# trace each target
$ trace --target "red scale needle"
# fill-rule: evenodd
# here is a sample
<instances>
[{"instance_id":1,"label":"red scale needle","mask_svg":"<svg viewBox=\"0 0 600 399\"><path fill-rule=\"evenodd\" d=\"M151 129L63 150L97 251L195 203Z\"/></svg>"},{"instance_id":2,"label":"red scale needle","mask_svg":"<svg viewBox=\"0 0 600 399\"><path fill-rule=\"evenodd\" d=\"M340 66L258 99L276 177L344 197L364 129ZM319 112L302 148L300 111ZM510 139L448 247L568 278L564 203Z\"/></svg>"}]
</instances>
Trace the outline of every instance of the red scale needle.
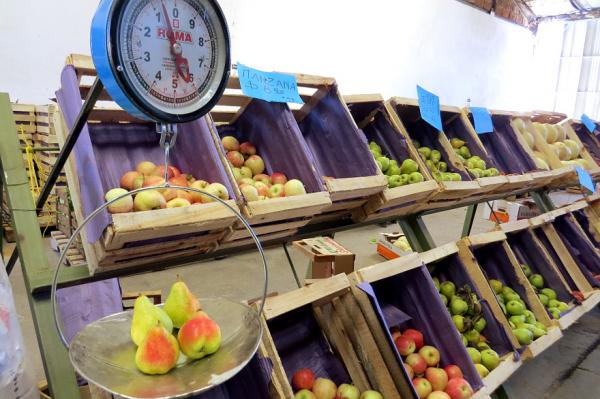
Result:
<instances>
[{"instance_id":1,"label":"red scale needle","mask_svg":"<svg viewBox=\"0 0 600 399\"><path fill-rule=\"evenodd\" d=\"M174 57L177 71L184 81L188 83L190 82L189 65L188 60L182 56L182 49L181 45L177 42L166 7L163 0L161 2L162 8L165 18L167 25L167 36L169 40L170 46L170 52Z\"/></svg>"}]
</instances>

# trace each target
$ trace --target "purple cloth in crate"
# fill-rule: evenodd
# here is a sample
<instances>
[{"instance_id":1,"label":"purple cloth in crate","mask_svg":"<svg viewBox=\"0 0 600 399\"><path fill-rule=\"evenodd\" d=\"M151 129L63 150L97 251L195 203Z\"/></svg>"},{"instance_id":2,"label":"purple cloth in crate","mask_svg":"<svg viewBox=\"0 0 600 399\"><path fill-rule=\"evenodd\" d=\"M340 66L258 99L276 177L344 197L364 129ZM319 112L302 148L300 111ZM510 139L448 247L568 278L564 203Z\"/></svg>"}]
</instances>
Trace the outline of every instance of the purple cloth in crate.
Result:
<instances>
[{"instance_id":1,"label":"purple cloth in crate","mask_svg":"<svg viewBox=\"0 0 600 399\"><path fill-rule=\"evenodd\" d=\"M600 242L596 239L595 235L591 232L589 220L584 211L582 210L578 210L572 213L573 215L584 231L589 240L597 247L600 247Z\"/></svg>"},{"instance_id":2,"label":"purple cloth in crate","mask_svg":"<svg viewBox=\"0 0 600 399\"><path fill-rule=\"evenodd\" d=\"M541 228L536 228L532 230L542 245L548 252L552 258L559 269L561 273L565 278L570 289L573 290L577 290L577 287L562 261L553 247L545 234Z\"/></svg>"},{"instance_id":3,"label":"purple cloth in crate","mask_svg":"<svg viewBox=\"0 0 600 399\"><path fill-rule=\"evenodd\" d=\"M337 86L333 85L329 91L299 124L302 133L315 159L318 173L322 176L338 178L346 178L378 175L377 167L370 153L365 139L357 127L345 106L340 99Z\"/></svg>"},{"instance_id":4,"label":"purple cloth in crate","mask_svg":"<svg viewBox=\"0 0 600 399\"><path fill-rule=\"evenodd\" d=\"M589 132L585 126L581 123L575 123L571 125L579 138L583 142L584 146L591 154L596 161L600 160L600 148L598 145L596 137ZM597 134L598 132L597 128L594 133Z\"/></svg>"},{"instance_id":5,"label":"purple cloth in crate","mask_svg":"<svg viewBox=\"0 0 600 399\"><path fill-rule=\"evenodd\" d=\"M534 242L529 230L523 230L515 233L508 234L508 241L519 262L529 265L533 273L541 274L544 279L545 286L553 289L556 293L559 300L567 302L571 301L571 296L563 284L561 279L546 261L538 245Z\"/></svg>"},{"instance_id":6,"label":"purple cloth in crate","mask_svg":"<svg viewBox=\"0 0 600 399\"><path fill-rule=\"evenodd\" d=\"M585 235L581 234L574 221L570 220L569 215L564 215L556 218L553 223L557 230L563 241L568 240L574 250L571 254L577 258L579 266L584 265L592 274L600 274L600 257L596 252L595 248Z\"/></svg>"},{"instance_id":7,"label":"purple cloth in crate","mask_svg":"<svg viewBox=\"0 0 600 399\"><path fill-rule=\"evenodd\" d=\"M258 153L265 162L266 173L271 174L275 172L284 173L290 179L296 178L302 180L308 193L320 192L326 190L321 178L314 170L315 162L312 156L288 105L279 103L271 103L261 100L253 99L233 125L222 125L218 127L220 137L230 135L235 137L241 142L250 141L257 147Z\"/></svg>"},{"instance_id":8,"label":"purple cloth in crate","mask_svg":"<svg viewBox=\"0 0 600 399\"><path fill-rule=\"evenodd\" d=\"M367 138L368 141L374 141L381 146L383 154L388 156L392 159L396 160L401 165L402 161L410 157L410 155L407 147L408 145L406 139L395 130L383 112L378 112L370 123L363 128L363 132Z\"/></svg>"},{"instance_id":9,"label":"purple cloth in crate","mask_svg":"<svg viewBox=\"0 0 600 399\"><path fill-rule=\"evenodd\" d=\"M341 361L334 355L315 318L311 306L307 305L273 319L268 322L269 329L287 375L290 379L299 368L310 368L317 376L331 379L337 384L348 383L350 378Z\"/></svg>"},{"instance_id":10,"label":"purple cloth in crate","mask_svg":"<svg viewBox=\"0 0 600 399\"><path fill-rule=\"evenodd\" d=\"M92 322L109 315L122 311L121 292L118 279L117 278L65 288L57 290L57 301L63 323L64 334L69 343L79 331Z\"/></svg>"}]
</instances>

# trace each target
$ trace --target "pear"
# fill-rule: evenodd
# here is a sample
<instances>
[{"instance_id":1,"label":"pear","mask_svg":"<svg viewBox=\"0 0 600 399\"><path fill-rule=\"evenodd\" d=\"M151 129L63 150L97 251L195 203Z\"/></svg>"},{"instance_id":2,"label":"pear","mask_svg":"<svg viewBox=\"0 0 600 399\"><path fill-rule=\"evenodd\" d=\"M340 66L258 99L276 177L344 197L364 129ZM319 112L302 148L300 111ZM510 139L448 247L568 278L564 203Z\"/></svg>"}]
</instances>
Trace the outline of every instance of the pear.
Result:
<instances>
[{"instance_id":1,"label":"pear","mask_svg":"<svg viewBox=\"0 0 600 399\"><path fill-rule=\"evenodd\" d=\"M154 306L147 296L143 295L137 298L134 304L133 314L130 331L132 340L136 345L140 345L150 329L154 327L159 323L170 333L172 332L173 324L171 320L164 310Z\"/></svg>"},{"instance_id":2,"label":"pear","mask_svg":"<svg viewBox=\"0 0 600 399\"><path fill-rule=\"evenodd\" d=\"M437 166L437 169L441 172L447 172L447 163L445 162L440 161Z\"/></svg>"},{"instance_id":3,"label":"pear","mask_svg":"<svg viewBox=\"0 0 600 399\"><path fill-rule=\"evenodd\" d=\"M219 325L211 319L203 312L198 312L182 326L178 333L178 339L182 352L188 357L192 359L199 359L214 353L219 349L221 342L221 333Z\"/></svg>"},{"instance_id":4,"label":"pear","mask_svg":"<svg viewBox=\"0 0 600 399\"><path fill-rule=\"evenodd\" d=\"M175 366L179 356L179 347L177 341L173 335L160 325L157 325L149 330L146 336L141 343L136 351L135 360L136 367L143 373L152 375L159 374L166 374Z\"/></svg>"},{"instance_id":5,"label":"pear","mask_svg":"<svg viewBox=\"0 0 600 399\"><path fill-rule=\"evenodd\" d=\"M441 155L440 151L436 150L432 150L430 154L430 160L436 164L441 160Z\"/></svg>"},{"instance_id":6,"label":"pear","mask_svg":"<svg viewBox=\"0 0 600 399\"><path fill-rule=\"evenodd\" d=\"M177 281L172 286L164 306L164 309L171 319L175 327L179 328L187 321L193 317L196 312L201 308L198 300L190 291L186 284L182 281Z\"/></svg>"},{"instance_id":7,"label":"pear","mask_svg":"<svg viewBox=\"0 0 600 399\"><path fill-rule=\"evenodd\" d=\"M429 159L429 158L431 154L431 149L428 147L422 147L418 149L418 151L422 158L425 160Z\"/></svg>"},{"instance_id":8,"label":"pear","mask_svg":"<svg viewBox=\"0 0 600 399\"><path fill-rule=\"evenodd\" d=\"M467 159L471 158L471 153L468 147L467 146L463 146L459 148L460 154L463 158Z\"/></svg>"},{"instance_id":9,"label":"pear","mask_svg":"<svg viewBox=\"0 0 600 399\"><path fill-rule=\"evenodd\" d=\"M465 142L462 140L458 138L452 138L450 141L451 144L454 149L459 149L465 145Z\"/></svg>"},{"instance_id":10,"label":"pear","mask_svg":"<svg viewBox=\"0 0 600 399\"><path fill-rule=\"evenodd\" d=\"M402 174L410 174L418 171L419 168L417 163L414 160L410 159L405 159L400 167L400 170Z\"/></svg>"},{"instance_id":11,"label":"pear","mask_svg":"<svg viewBox=\"0 0 600 399\"><path fill-rule=\"evenodd\" d=\"M530 345L533 340L533 334L529 329L522 327L513 330L513 332L516 337L518 341L521 345Z\"/></svg>"},{"instance_id":12,"label":"pear","mask_svg":"<svg viewBox=\"0 0 600 399\"><path fill-rule=\"evenodd\" d=\"M490 285L495 293L498 294L502 293L503 283L496 279L492 279L490 280L489 281Z\"/></svg>"}]
</instances>

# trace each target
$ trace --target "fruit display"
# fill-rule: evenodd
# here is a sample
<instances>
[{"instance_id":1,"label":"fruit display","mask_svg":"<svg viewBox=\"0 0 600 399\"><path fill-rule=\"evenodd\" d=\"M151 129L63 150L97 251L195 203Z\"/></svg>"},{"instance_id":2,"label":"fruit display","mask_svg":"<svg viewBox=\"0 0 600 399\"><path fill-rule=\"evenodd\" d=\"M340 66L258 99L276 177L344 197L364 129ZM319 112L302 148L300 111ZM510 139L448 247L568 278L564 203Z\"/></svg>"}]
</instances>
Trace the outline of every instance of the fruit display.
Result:
<instances>
[{"instance_id":1,"label":"fruit display","mask_svg":"<svg viewBox=\"0 0 600 399\"><path fill-rule=\"evenodd\" d=\"M382 155L382 148L376 142L372 141L369 144L370 151L373 156L378 167L385 174L389 189L405 185L418 183L424 181L424 177L419 170L419 165L412 159L408 158L404 159L399 165L397 160L392 159L388 156Z\"/></svg>"},{"instance_id":2,"label":"fruit display","mask_svg":"<svg viewBox=\"0 0 600 399\"><path fill-rule=\"evenodd\" d=\"M471 359L475 365L476 369L483 379L500 364L500 357L497 352L492 349L488 340L483 333L488 323L484 316L482 306L477 295L469 285L465 285L461 288L457 288L454 282L448 280L440 283L438 278L434 277L434 283L444 304L446 305L456 328L461 335L463 343L466 347Z\"/></svg>"},{"instance_id":3,"label":"fruit display","mask_svg":"<svg viewBox=\"0 0 600 399\"><path fill-rule=\"evenodd\" d=\"M425 146L421 146L419 142L413 139L413 142L423 160L436 181L462 181L462 176L458 173L449 171L449 165L447 161L442 158L442 153L438 150Z\"/></svg>"},{"instance_id":4,"label":"fruit display","mask_svg":"<svg viewBox=\"0 0 600 399\"><path fill-rule=\"evenodd\" d=\"M474 394L471 386L464 378L460 367L451 364L440 368L441 355L438 349L433 346L426 344L423 333L410 327L401 332L399 328L395 327L390 330L396 349L403 359L404 367L412 381L413 386L419 398L425 399L447 398L456 399L469 398Z\"/></svg>"},{"instance_id":5,"label":"fruit display","mask_svg":"<svg viewBox=\"0 0 600 399\"><path fill-rule=\"evenodd\" d=\"M289 179L285 174L278 172L274 172L270 176L264 173L266 168L263 159L258 155L256 146L249 142L240 143L234 136L224 136L221 140L223 147L226 151L226 157L232 168L234 178L241 192L246 200L250 202L252 201L265 200L272 198L287 197L306 194L306 190L304 184L299 179Z\"/></svg>"},{"instance_id":6,"label":"fruit display","mask_svg":"<svg viewBox=\"0 0 600 399\"><path fill-rule=\"evenodd\" d=\"M132 341L137 347L135 355L135 363L138 370L145 374L155 375L167 373L175 367L182 355L190 359L200 359L217 352L221 344L221 332L218 324L202 311L198 300L183 281L178 281L173 284L163 307L155 306L146 295L139 296L135 301L130 331Z\"/></svg>"},{"instance_id":7,"label":"fruit display","mask_svg":"<svg viewBox=\"0 0 600 399\"><path fill-rule=\"evenodd\" d=\"M193 192L179 189L159 187L155 190L149 190L122 198L108 206L108 211L113 214L153 210L157 209L183 207L190 206L196 204L215 202L212 197ZM147 187L161 186L165 184L165 168L162 164L158 166L149 161L143 161L137 164L135 171L128 171L120 178L120 188L114 188L106 192L105 198L107 202L136 189ZM203 180L197 180L190 174L183 173L174 166L169 166L167 174L168 181L172 186L189 187L206 192L224 200L229 199L228 189L221 183L210 183Z\"/></svg>"},{"instance_id":8,"label":"fruit display","mask_svg":"<svg viewBox=\"0 0 600 399\"><path fill-rule=\"evenodd\" d=\"M307 368L303 368L296 371L292 377L291 383L295 393L294 399L384 399L380 392L371 390L365 391L361 393L357 387L351 384L344 383L337 386L331 379L320 377L316 377L313 371Z\"/></svg>"},{"instance_id":9,"label":"fruit display","mask_svg":"<svg viewBox=\"0 0 600 399\"><path fill-rule=\"evenodd\" d=\"M500 174L497 168L487 166L482 158L476 155L472 155L471 150L466 142L458 138L452 138L450 142L456 154L472 177L477 178L498 176Z\"/></svg>"}]
</instances>

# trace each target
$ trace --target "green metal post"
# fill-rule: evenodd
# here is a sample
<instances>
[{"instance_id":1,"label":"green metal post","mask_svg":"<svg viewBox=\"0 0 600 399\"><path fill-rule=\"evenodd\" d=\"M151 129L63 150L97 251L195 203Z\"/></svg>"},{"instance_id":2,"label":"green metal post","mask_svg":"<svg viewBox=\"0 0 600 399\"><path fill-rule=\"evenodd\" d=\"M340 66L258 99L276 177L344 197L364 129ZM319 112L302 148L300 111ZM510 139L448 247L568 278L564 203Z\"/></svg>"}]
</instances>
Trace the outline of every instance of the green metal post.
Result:
<instances>
[{"instance_id":1,"label":"green metal post","mask_svg":"<svg viewBox=\"0 0 600 399\"><path fill-rule=\"evenodd\" d=\"M17 246L31 310L36 330L37 337L50 390L53 398L68 399L80 397L75 375L66 351L59 338L53 322L49 293L33 294L31 288L38 275L48 276L50 272L35 208L22 158L19 142L16 133L16 127L9 98L6 93L0 93L0 166L2 170L2 183L6 190L8 201L17 238Z\"/></svg>"},{"instance_id":2,"label":"green metal post","mask_svg":"<svg viewBox=\"0 0 600 399\"><path fill-rule=\"evenodd\" d=\"M477 204L472 204L474 205L469 205L467 208L467 213L466 213L462 231L461 238L466 237L470 234L474 220L477 209Z\"/></svg>"},{"instance_id":3,"label":"green metal post","mask_svg":"<svg viewBox=\"0 0 600 399\"><path fill-rule=\"evenodd\" d=\"M536 204L542 213L548 212L554 210L555 207L547 192L543 191L537 191L531 193L531 195Z\"/></svg>"},{"instance_id":4,"label":"green metal post","mask_svg":"<svg viewBox=\"0 0 600 399\"><path fill-rule=\"evenodd\" d=\"M435 243L423 221L421 215L416 214L414 215L409 215L398 220L399 225L406 237L409 243L414 250L418 252L423 252L435 248Z\"/></svg>"}]
</instances>

